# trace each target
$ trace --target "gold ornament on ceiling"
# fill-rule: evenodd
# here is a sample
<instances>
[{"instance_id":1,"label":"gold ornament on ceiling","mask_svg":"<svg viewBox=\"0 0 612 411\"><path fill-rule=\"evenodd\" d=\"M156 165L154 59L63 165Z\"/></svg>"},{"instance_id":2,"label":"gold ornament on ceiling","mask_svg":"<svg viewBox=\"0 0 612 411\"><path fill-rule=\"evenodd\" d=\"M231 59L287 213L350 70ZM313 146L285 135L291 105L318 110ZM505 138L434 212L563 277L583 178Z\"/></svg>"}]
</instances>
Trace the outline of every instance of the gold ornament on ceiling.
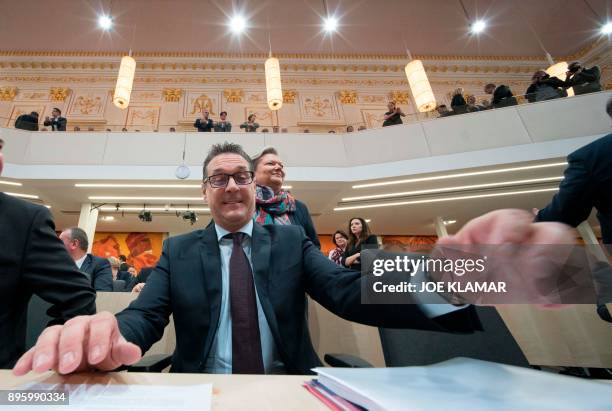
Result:
<instances>
[{"instance_id":1,"label":"gold ornament on ceiling","mask_svg":"<svg viewBox=\"0 0 612 411\"><path fill-rule=\"evenodd\" d=\"M339 91L339 98L341 103L344 104L356 104L357 102L357 92L353 90L341 90L343 91Z\"/></svg>"},{"instance_id":2,"label":"gold ornament on ceiling","mask_svg":"<svg viewBox=\"0 0 612 411\"><path fill-rule=\"evenodd\" d=\"M408 92L402 91L392 91L389 95L390 100L395 102L397 104L409 104L409 96Z\"/></svg>"},{"instance_id":3,"label":"gold ornament on ceiling","mask_svg":"<svg viewBox=\"0 0 612 411\"><path fill-rule=\"evenodd\" d=\"M165 88L167 89L163 89L163 93L164 101L167 102L178 102L180 99L182 95L182 90L179 88L171 89L173 88Z\"/></svg>"},{"instance_id":4,"label":"gold ornament on ceiling","mask_svg":"<svg viewBox=\"0 0 612 411\"><path fill-rule=\"evenodd\" d=\"M66 99L70 92L70 89L66 87L52 87L50 90L49 94L51 101L63 102Z\"/></svg>"},{"instance_id":5,"label":"gold ornament on ceiling","mask_svg":"<svg viewBox=\"0 0 612 411\"><path fill-rule=\"evenodd\" d=\"M15 87L0 87L0 101L13 101L13 100L17 93L17 88Z\"/></svg>"},{"instance_id":6,"label":"gold ornament on ceiling","mask_svg":"<svg viewBox=\"0 0 612 411\"><path fill-rule=\"evenodd\" d=\"M244 95L244 91L241 89L227 89L223 92L227 103L242 103L243 101Z\"/></svg>"},{"instance_id":7,"label":"gold ornament on ceiling","mask_svg":"<svg viewBox=\"0 0 612 411\"><path fill-rule=\"evenodd\" d=\"M283 93L283 102L292 104L295 103L295 100L297 96L297 91L295 90L285 90Z\"/></svg>"}]
</instances>

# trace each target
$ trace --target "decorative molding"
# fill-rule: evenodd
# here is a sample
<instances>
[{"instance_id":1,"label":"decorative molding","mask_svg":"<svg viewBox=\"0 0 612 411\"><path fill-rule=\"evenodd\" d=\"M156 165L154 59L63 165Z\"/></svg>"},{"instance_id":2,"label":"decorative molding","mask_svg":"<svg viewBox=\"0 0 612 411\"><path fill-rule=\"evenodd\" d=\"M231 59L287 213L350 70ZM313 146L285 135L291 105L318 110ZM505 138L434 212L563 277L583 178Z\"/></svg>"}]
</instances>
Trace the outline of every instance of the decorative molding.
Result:
<instances>
[{"instance_id":1,"label":"decorative molding","mask_svg":"<svg viewBox=\"0 0 612 411\"><path fill-rule=\"evenodd\" d=\"M0 87L0 101L13 101L16 95L18 90L17 87Z\"/></svg>"},{"instance_id":2,"label":"decorative molding","mask_svg":"<svg viewBox=\"0 0 612 411\"><path fill-rule=\"evenodd\" d=\"M70 89L66 87L52 87L50 90L49 94L51 101L64 102L69 94L70 93Z\"/></svg>"},{"instance_id":3,"label":"decorative molding","mask_svg":"<svg viewBox=\"0 0 612 411\"><path fill-rule=\"evenodd\" d=\"M393 91L389 93L389 99L397 104L409 104L409 93L406 91Z\"/></svg>"},{"instance_id":4,"label":"decorative molding","mask_svg":"<svg viewBox=\"0 0 612 411\"><path fill-rule=\"evenodd\" d=\"M285 90L283 93L283 101L284 103L293 104L295 103L295 100L297 95L297 91L295 90Z\"/></svg>"},{"instance_id":5,"label":"decorative molding","mask_svg":"<svg viewBox=\"0 0 612 411\"><path fill-rule=\"evenodd\" d=\"M182 90L179 88L165 88L167 89L163 89L163 97L165 102L178 102L180 99L182 95Z\"/></svg>"},{"instance_id":6,"label":"decorative molding","mask_svg":"<svg viewBox=\"0 0 612 411\"><path fill-rule=\"evenodd\" d=\"M244 95L244 91L241 89L226 89L223 91L224 99L225 97L227 103L242 103L243 101Z\"/></svg>"},{"instance_id":7,"label":"decorative molding","mask_svg":"<svg viewBox=\"0 0 612 411\"><path fill-rule=\"evenodd\" d=\"M357 92L353 90L342 90L337 94L339 94L339 98L341 103L344 104L356 104L357 102Z\"/></svg>"}]
</instances>

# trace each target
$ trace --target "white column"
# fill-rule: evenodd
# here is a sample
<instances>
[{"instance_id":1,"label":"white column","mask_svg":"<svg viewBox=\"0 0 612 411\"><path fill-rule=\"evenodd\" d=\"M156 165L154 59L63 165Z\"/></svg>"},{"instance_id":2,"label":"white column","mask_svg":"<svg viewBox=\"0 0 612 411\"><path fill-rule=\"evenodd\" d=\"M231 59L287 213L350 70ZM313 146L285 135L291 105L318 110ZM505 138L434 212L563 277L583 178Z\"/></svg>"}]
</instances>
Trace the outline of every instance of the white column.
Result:
<instances>
[{"instance_id":1,"label":"white column","mask_svg":"<svg viewBox=\"0 0 612 411\"><path fill-rule=\"evenodd\" d=\"M587 220L586 220L576 227L584 241L586 246L589 250L599 261L608 262L605 252L598 240L592 228L589 224Z\"/></svg>"},{"instance_id":2,"label":"white column","mask_svg":"<svg viewBox=\"0 0 612 411\"><path fill-rule=\"evenodd\" d=\"M434 219L434 224L436 233L439 238L443 237L448 235L448 232L445 225L444 226L444 222L443 218L439 216Z\"/></svg>"},{"instance_id":3,"label":"white column","mask_svg":"<svg viewBox=\"0 0 612 411\"><path fill-rule=\"evenodd\" d=\"M82 229L86 232L89 242L89 244L87 252L90 253L92 249L93 242L98 216L98 208L92 209L92 203L84 203L81 205L81 209L78 223L78 227Z\"/></svg>"}]
</instances>

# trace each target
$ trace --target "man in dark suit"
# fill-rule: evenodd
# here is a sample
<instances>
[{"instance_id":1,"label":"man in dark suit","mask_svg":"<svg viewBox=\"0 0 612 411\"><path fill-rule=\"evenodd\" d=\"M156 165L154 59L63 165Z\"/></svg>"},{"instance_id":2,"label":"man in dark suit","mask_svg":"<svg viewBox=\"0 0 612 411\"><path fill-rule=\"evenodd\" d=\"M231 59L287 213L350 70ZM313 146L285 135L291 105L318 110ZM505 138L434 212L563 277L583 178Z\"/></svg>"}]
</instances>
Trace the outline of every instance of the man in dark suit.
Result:
<instances>
[{"instance_id":1,"label":"man in dark suit","mask_svg":"<svg viewBox=\"0 0 612 411\"><path fill-rule=\"evenodd\" d=\"M15 128L24 130L33 131L39 131L38 120L39 116L37 112L32 112L29 114L23 114L18 117L15 122Z\"/></svg>"},{"instance_id":2,"label":"man in dark suit","mask_svg":"<svg viewBox=\"0 0 612 411\"><path fill-rule=\"evenodd\" d=\"M74 261L79 270L87 274L90 279L92 285L96 291L112 291L112 271L109 260L95 256L87 252L89 242L85 231L77 227L73 227L65 230L60 234L60 238L64 244L68 252Z\"/></svg>"},{"instance_id":3,"label":"man in dark suit","mask_svg":"<svg viewBox=\"0 0 612 411\"><path fill-rule=\"evenodd\" d=\"M75 316L95 313L95 294L84 274L78 271L69 257L54 231L54 225L48 210L44 207L37 205L0 193L0 278L0 357L0 368L11 368L25 351L26 337L27 308L31 297L35 294L53 304L47 314L53 318L49 325L62 323ZM3 166L2 141L0 139L0 174Z\"/></svg>"},{"instance_id":4,"label":"man in dark suit","mask_svg":"<svg viewBox=\"0 0 612 411\"><path fill-rule=\"evenodd\" d=\"M65 117L61 117L61 110L58 108L54 108L52 111L52 116L51 118L47 116L44 122L44 126L51 126L53 131L66 131L67 120Z\"/></svg>"},{"instance_id":5,"label":"man in dark suit","mask_svg":"<svg viewBox=\"0 0 612 411\"><path fill-rule=\"evenodd\" d=\"M17 375L54 368L63 373L89 369L112 370L123 364L134 364L155 341L160 339L172 313L174 320L177 344L171 368L176 372L250 373L307 373L319 363L310 340L305 312L306 293L329 310L346 319L376 326L459 331L468 332L480 326L470 307L456 307L449 304L428 304L387 305L361 304L361 286L368 278L357 272L340 267L325 257L306 236L300 226L272 225L261 226L253 222L255 207L255 179L250 158L237 144L226 143L213 146L204 163L204 194L215 222L210 227L166 240L159 262L136 301L115 317L109 313L80 317L63 327L51 327L44 332L47 338L20 359L13 371ZM471 222L464 239L478 238L487 245L488 241L532 243L536 238L546 244L571 241L571 233L563 225L554 223L534 224L529 212L512 210L491 213ZM445 245L454 244L448 238Z\"/></svg>"},{"instance_id":6,"label":"man in dark suit","mask_svg":"<svg viewBox=\"0 0 612 411\"><path fill-rule=\"evenodd\" d=\"M538 212L536 217L536 221L558 221L575 227L588 218L593 207L597 209L597 216L600 222L603 242L611 252L612 240L612 134L609 134L573 152L567 157L568 165L564 173L564 178L560 184L559 191L553 198L550 204ZM612 119L612 98L607 102L607 111Z\"/></svg>"},{"instance_id":7,"label":"man in dark suit","mask_svg":"<svg viewBox=\"0 0 612 411\"><path fill-rule=\"evenodd\" d=\"M209 110L207 109L203 109L202 112L202 118L198 118L194 123L194 127L196 128L198 132L210 132L213 130L214 124L213 120L209 118Z\"/></svg>"}]
</instances>

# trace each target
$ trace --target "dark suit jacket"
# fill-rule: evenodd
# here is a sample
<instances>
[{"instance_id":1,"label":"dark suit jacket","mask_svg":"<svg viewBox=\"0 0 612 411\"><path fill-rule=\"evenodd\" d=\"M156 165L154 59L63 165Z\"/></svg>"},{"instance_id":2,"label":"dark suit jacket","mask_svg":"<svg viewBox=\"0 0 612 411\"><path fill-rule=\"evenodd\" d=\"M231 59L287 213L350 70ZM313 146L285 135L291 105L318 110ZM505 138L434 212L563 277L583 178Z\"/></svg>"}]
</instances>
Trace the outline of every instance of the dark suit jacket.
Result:
<instances>
[{"instance_id":1,"label":"dark suit jacket","mask_svg":"<svg viewBox=\"0 0 612 411\"><path fill-rule=\"evenodd\" d=\"M214 124L212 119L208 119L207 121L203 122L201 118L198 118L194 123L194 127L197 128L198 133L199 132L211 132L213 128L213 124Z\"/></svg>"},{"instance_id":2,"label":"dark suit jacket","mask_svg":"<svg viewBox=\"0 0 612 411\"><path fill-rule=\"evenodd\" d=\"M25 352L27 309L31 296L35 294L53 305L46 313L53 319L49 325L62 323L76 315L95 314L95 294L86 276L78 270L55 232L55 226L47 209L43 207L0 193L0 273L0 368L11 368L19 357Z\"/></svg>"},{"instance_id":3,"label":"dark suit jacket","mask_svg":"<svg viewBox=\"0 0 612 411\"><path fill-rule=\"evenodd\" d=\"M320 249L320 242L308 209L306 205L302 202L296 199L296 209L294 213L290 214L290 219L294 225L298 225L302 226L305 232L307 237L311 240L316 247Z\"/></svg>"},{"instance_id":4,"label":"dark suit jacket","mask_svg":"<svg viewBox=\"0 0 612 411\"><path fill-rule=\"evenodd\" d=\"M261 225L254 224L251 255L257 294L274 338L276 347L288 373L305 374L320 363L310 340L306 314L306 293L329 310L345 319L375 326L426 329L441 329L441 325L427 318L417 305L361 305L361 291L362 281L360 273L345 269L330 261L308 239L299 226ZM213 343L220 315L222 285L220 252L214 225L204 229L165 240L160 261L137 299L127 308L117 315L120 331L125 338L141 347L144 353L162 336L170 315L174 318L177 345L172 360L172 372L202 372ZM447 322L458 331L473 331L474 324L464 318L469 309L454 313L456 321Z\"/></svg>"},{"instance_id":5,"label":"dark suit jacket","mask_svg":"<svg viewBox=\"0 0 612 411\"><path fill-rule=\"evenodd\" d=\"M107 259L102 258L89 254L88 254L83 263L80 270L88 275L92 285L96 291L112 291L112 271L110 263Z\"/></svg>"},{"instance_id":6,"label":"dark suit jacket","mask_svg":"<svg viewBox=\"0 0 612 411\"><path fill-rule=\"evenodd\" d=\"M47 121L43 122L44 126L51 126L53 131L66 131L67 119L64 117L59 117L57 118L50 118L50 121Z\"/></svg>"},{"instance_id":7,"label":"dark suit jacket","mask_svg":"<svg viewBox=\"0 0 612 411\"><path fill-rule=\"evenodd\" d=\"M38 117L35 117L29 114L24 114L16 118L15 124L15 128L20 129L31 131L39 131L38 122Z\"/></svg>"},{"instance_id":8,"label":"dark suit jacket","mask_svg":"<svg viewBox=\"0 0 612 411\"><path fill-rule=\"evenodd\" d=\"M540 210L536 218L539 221L559 221L575 227L588 218L594 206L597 210L597 216L600 222L603 242L607 244L612 244L612 134L609 134L573 152L567 157L568 165L564 173L564 178L560 184L559 191L553 198L551 203L546 207Z\"/></svg>"},{"instance_id":9,"label":"dark suit jacket","mask_svg":"<svg viewBox=\"0 0 612 411\"><path fill-rule=\"evenodd\" d=\"M132 288L138 283L137 277L132 276L129 272L125 271L118 271L117 275L116 280L121 280L125 282L125 286L123 290L121 291L130 292L131 292Z\"/></svg>"}]
</instances>

